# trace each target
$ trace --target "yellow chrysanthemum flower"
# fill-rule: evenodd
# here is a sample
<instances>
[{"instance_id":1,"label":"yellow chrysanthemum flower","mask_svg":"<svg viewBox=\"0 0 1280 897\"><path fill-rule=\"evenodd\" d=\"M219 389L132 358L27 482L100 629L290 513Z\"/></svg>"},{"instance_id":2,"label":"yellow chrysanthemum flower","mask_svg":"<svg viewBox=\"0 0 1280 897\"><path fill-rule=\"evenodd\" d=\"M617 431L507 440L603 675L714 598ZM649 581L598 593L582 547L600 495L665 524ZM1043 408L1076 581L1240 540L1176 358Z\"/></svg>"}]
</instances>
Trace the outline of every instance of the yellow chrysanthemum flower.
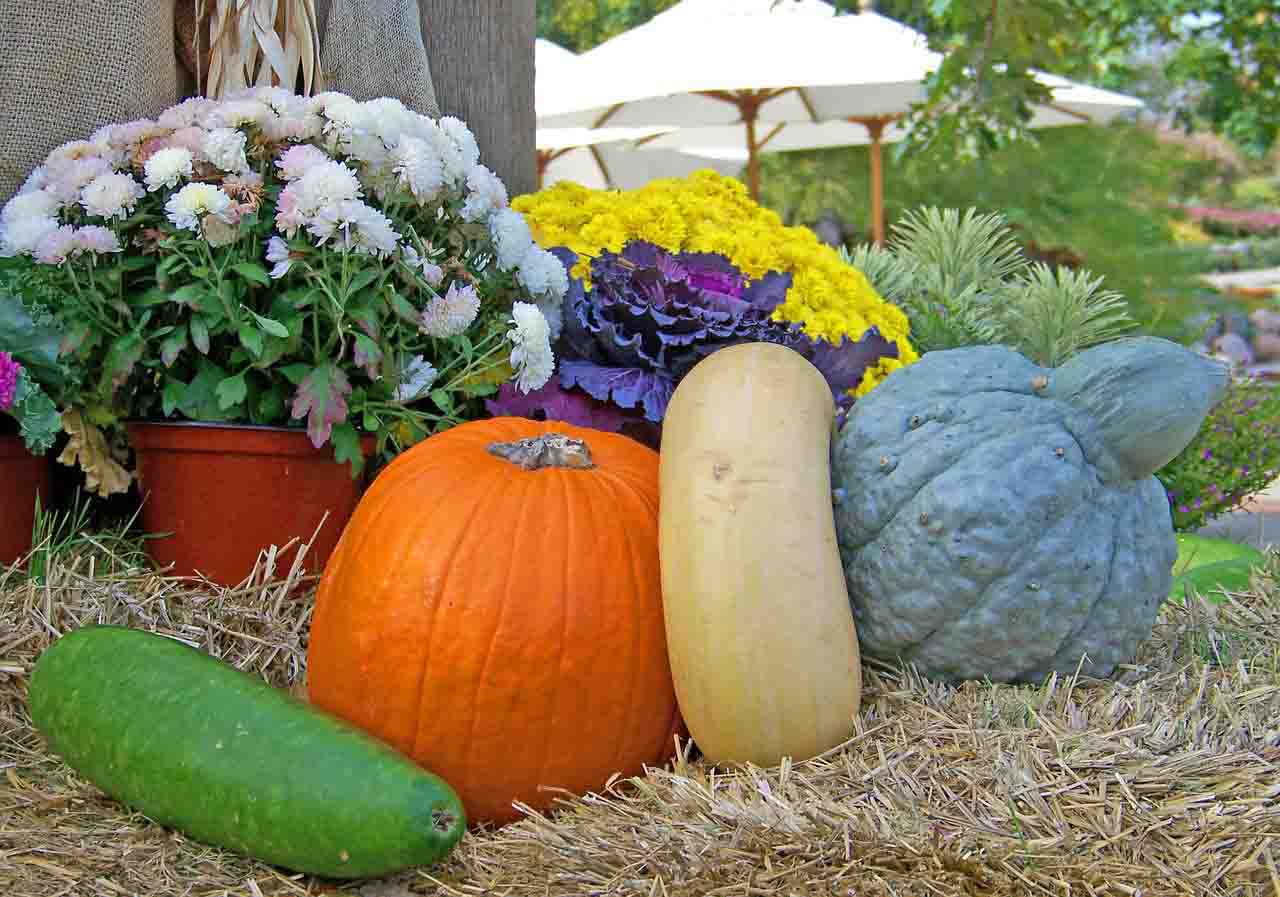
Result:
<instances>
[{"instance_id":1,"label":"yellow chrysanthemum flower","mask_svg":"<svg viewBox=\"0 0 1280 897\"><path fill-rule=\"evenodd\" d=\"M898 359L884 359L867 371L855 394L865 394L894 370L919 358L908 338L908 321L902 310L880 297L862 272L845 263L834 249L822 243L809 228L785 226L778 214L754 202L741 182L704 169L687 177L656 180L635 191L595 190L563 181L536 193L517 197L511 205L524 215L536 240L544 247L565 246L580 256L572 272L589 286L589 260L603 251L619 252L628 241L643 240L670 251L712 252L722 254L749 277L756 278L772 270L792 273L793 279L786 302L775 311L776 319L801 323L807 334L835 341L846 335L856 340L872 325L899 348Z\"/></svg>"}]
</instances>

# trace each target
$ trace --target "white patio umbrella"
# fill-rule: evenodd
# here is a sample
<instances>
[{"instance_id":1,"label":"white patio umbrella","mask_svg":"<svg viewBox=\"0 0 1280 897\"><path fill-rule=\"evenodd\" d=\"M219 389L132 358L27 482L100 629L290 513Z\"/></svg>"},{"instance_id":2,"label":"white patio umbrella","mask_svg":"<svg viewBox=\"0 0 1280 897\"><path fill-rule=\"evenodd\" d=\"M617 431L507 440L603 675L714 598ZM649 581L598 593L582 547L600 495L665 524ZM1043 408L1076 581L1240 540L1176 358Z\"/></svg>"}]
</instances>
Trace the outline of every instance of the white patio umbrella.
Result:
<instances>
[{"instance_id":1,"label":"white patio umbrella","mask_svg":"<svg viewBox=\"0 0 1280 897\"><path fill-rule=\"evenodd\" d=\"M613 188L630 189L639 187L656 178L683 176L701 168L712 168L726 175L738 172L747 159L746 151L718 145L714 157L708 158L673 149L654 148L646 152L636 150L631 142L661 136L670 129L663 127L619 127L591 128L571 127L538 127L536 133L538 187L548 186L560 180L570 180L595 189ZM535 43L535 107L544 97L557 95L574 78L573 67L579 56L543 38Z\"/></svg>"},{"instance_id":2,"label":"white patio umbrella","mask_svg":"<svg viewBox=\"0 0 1280 897\"><path fill-rule=\"evenodd\" d=\"M742 149L747 155L747 183L754 197L759 195L759 155L762 151L870 143L874 237L883 239L881 145L894 121L925 96L924 79L941 61L918 32L864 8L860 14L836 16L834 8L820 0L684 0L670 10L578 57L574 79L549 88L539 108L546 126L624 127L663 126L665 133L638 139L647 149L677 149L723 159ZM1054 102L1036 111L1039 126L1101 119L1141 105L1140 101L1048 76L1038 76L1056 92Z\"/></svg>"}]
</instances>

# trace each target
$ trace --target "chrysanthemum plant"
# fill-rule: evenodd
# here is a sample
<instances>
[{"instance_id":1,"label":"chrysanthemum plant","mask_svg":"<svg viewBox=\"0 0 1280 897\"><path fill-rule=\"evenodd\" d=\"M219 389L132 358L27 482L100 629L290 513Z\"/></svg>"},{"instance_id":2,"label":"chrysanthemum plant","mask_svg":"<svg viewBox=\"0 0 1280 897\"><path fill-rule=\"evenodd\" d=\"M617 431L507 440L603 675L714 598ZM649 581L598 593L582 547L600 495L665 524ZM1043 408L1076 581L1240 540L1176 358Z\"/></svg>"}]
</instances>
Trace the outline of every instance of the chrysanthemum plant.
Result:
<instances>
[{"instance_id":1,"label":"chrysanthemum plant","mask_svg":"<svg viewBox=\"0 0 1280 897\"><path fill-rule=\"evenodd\" d=\"M114 125L54 150L0 214L0 252L17 260L16 277L26 292L61 294L51 313L65 333L61 356L88 374L62 415L68 430L111 429L128 419L175 419L305 427L314 446L332 445L336 458L362 470L361 435L373 436L384 459L431 433L484 413L482 400L508 379L522 392L541 388L553 371L551 349L568 280L560 261L535 245L523 217L509 207L505 186L480 160L475 138L460 119L419 116L391 98L363 102L332 92L308 98L277 88L256 88L223 100L189 99L151 120ZM79 463L106 463L100 453Z\"/></svg>"}]
</instances>

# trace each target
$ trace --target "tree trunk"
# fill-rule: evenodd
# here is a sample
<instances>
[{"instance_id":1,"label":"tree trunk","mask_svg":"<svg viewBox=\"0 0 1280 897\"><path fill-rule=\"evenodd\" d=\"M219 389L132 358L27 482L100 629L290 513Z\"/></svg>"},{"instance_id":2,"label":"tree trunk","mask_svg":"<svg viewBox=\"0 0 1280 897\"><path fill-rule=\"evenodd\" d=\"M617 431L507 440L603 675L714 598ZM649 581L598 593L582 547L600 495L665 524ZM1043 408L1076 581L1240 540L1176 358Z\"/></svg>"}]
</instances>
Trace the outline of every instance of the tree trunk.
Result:
<instances>
[{"instance_id":1,"label":"tree trunk","mask_svg":"<svg viewBox=\"0 0 1280 897\"><path fill-rule=\"evenodd\" d=\"M441 115L454 115L464 120L476 136L484 164L498 174L513 197L536 189L534 84L535 0L419 0L423 35Z\"/></svg>"}]
</instances>

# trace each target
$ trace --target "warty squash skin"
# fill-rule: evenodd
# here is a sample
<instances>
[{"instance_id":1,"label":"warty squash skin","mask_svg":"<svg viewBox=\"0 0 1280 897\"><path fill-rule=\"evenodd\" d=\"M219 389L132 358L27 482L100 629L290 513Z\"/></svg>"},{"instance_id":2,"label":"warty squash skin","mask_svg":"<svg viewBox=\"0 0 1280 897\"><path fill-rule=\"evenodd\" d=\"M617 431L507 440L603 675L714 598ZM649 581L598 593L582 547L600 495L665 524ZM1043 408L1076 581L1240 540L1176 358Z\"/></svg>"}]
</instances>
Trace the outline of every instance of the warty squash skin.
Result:
<instances>
[{"instance_id":1,"label":"warty squash skin","mask_svg":"<svg viewBox=\"0 0 1280 897\"><path fill-rule=\"evenodd\" d=\"M696 744L712 762L775 765L786 755L798 762L836 746L849 737L860 705L861 679L858 642L837 546L831 499L829 454L835 408L830 389L819 372L796 352L774 344L752 343L721 349L697 364L676 389L665 417L660 467L661 482L660 547L668 650L681 713Z\"/></svg>"},{"instance_id":2,"label":"warty squash skin","mask_svg":"<svg viewBox=\"0 0 1280 897\"><path fill-rule=\"evenodd\" d=\"M463 800L469 822L502 824L519 818L512 801L547 810L560 795L538 786L560 788L576 794L602 789L612 774L635 775L670 758L680 724L666 651L658 556L658 460L656 452L621 435L519 417L469 422L429 438L401 455L377 476L358 506L321 578L309 649L308 688L312 702L381 738L448 782ZM595 467L527 469L489 452L489 446L555 433L585 441Z\"/></svg>"}]
</instances>

